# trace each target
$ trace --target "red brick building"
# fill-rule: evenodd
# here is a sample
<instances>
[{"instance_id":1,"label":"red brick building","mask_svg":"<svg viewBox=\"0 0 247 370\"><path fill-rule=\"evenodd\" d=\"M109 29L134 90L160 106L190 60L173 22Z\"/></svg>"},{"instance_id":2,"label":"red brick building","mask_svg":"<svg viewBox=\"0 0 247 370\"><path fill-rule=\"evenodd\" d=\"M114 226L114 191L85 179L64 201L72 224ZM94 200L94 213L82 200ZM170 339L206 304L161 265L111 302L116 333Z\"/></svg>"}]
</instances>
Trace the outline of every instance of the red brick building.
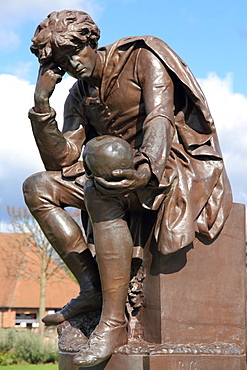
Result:
<instances>
[{"instance_id":1,"label":"red brick building","mask_svg":"<svg viewBox=\"0 0 247 370\"><path fill-rule=\"evenodd\" d=\"M40 275L40 264L37 256L31 249L26 246L24 253L20 253L20 247L18 241L22 234L0 233L0 327L13 327L17 326L28 327L36 327L38 324L39 298L39 282L34 278ZM79 286L67 275L65 271L60 268L47 282L46 295L46 311L57 310L64 306L70 299L77 296L79 291ZM55 262L52 262L52 267L56 267ZM28 271L28 275L24 273Z\"/></svg>"}]
</instances>

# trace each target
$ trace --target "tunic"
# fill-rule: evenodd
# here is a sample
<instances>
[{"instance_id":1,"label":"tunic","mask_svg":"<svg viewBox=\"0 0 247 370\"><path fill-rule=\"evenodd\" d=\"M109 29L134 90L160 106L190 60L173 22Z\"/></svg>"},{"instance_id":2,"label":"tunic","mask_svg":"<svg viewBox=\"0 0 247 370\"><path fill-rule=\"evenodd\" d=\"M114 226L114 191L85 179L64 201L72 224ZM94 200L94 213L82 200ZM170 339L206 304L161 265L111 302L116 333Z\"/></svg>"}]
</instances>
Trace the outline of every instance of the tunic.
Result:
<instances>
[{"instance_id":1,"label":"tunic","mask_svg":"<svg viewBox=\"0 0 247 370\"><path fill-rule=\"evenodd\" d=\"M120 137L129 142L133 150L135 166L145 162L149 164L152 172L151 180L145 188L135 191L143 209L155 212L155 218L152 231L161 253L168 254L176 251L192 242L196 236L202 240L207 241L217 236L223 226L230 211L232 201L230 186L225 171L213 120L209 111L205 97L188 67L162 40L149 36L123 38L111 45L98 50L104 61L103 77L99 96L95 96L92 90L85 81L77 81L72 88L65 104L64 117L63 139L58 131L54 116L50 120L50 130L57 139L56 149L49 150L49 140L44 130L42 134L37 135L34 126L34 132L40 153L47 170L62 170L64 176L69 178L76 175L78 184L82 185L85 181L82 163L79 159L84 144L94 136L107 134ZM132 215L129 222L135 245L142 244L141 234L143 229L140 222L141 215ZM148 220L143 217L144 227ZM30 118L35 121L33 113Z\"/></svg>"}]
</instances>

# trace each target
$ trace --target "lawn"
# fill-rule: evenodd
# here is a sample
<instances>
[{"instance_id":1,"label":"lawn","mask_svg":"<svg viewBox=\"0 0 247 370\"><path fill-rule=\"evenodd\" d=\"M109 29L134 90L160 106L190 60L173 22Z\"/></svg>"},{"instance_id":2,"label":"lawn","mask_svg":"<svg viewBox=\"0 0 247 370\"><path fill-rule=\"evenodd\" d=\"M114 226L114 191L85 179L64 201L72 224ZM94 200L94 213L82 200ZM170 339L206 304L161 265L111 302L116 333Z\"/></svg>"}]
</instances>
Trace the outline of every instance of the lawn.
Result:
<instances>
[{"instance_id":1,"label":"lawn","mask_svg":"<svg viewBox=\"0 0 247 370\"><path fill-rule=\"evenodd\" d=\"M37 365L31 364L28 364L24 365L17 365L1 366L0 364L0 367L2 367L2 370L58 370L58 364L43 364Z\"/></svg>"}]
</instances>

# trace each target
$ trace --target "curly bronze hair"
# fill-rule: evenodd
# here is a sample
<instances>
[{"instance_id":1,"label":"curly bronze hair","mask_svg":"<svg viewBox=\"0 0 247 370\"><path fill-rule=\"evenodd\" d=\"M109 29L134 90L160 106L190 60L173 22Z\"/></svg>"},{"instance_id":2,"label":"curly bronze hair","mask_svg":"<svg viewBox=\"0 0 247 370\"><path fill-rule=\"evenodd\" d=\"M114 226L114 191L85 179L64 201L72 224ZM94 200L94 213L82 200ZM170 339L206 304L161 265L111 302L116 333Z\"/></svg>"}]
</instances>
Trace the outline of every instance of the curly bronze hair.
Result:
<instances>
[{"instance_id":1,"label":"curly bronze hair","mask_svg":"<svg viewBox=\"0 0 247 370\"><path fill-rule=\"evenodd\" d=\"M98 40L100 37L100 30L87 13L81 11L67 10L57 12L55 11L49 14L45 20L39 24L31 41L33 42L30 48L32 53L34 53L38 58L41 65L43 65L52 60L53 49L62 46L65 47L79 47L87 43L94 49L96 49L98 44Z\"/></svg>"}]
</instances>

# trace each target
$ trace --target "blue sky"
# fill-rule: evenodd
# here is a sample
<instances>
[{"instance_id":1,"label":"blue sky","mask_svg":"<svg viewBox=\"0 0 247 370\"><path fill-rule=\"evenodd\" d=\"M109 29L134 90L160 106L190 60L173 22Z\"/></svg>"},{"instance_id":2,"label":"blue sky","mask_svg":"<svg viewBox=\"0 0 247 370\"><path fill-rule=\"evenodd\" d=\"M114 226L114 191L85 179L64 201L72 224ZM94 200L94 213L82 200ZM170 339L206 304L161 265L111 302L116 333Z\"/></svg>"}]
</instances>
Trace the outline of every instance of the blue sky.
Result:
<instances>
[{"instance_id":1,"label":"blue sky","mask_svg":"<svg viewBox=\"0 0 247 370\"><path fill-rule=\"evenodd\" d=\"M167 42L189 65L196 77L203 78L210 72L216 72L218 76L223 78L229 72L234 73L234 90L247 95L246 57L247 53L247 0L227 1L223 2L217 1L196 1L192 0L184 1L177 0L169 1L160 0L152 2L145 0L105 0L91 1L89 7L85 1L71 1L64 1L66 8L70 5L77 5L77 9L88 10L100 28L102 33L100 45L108 44L119 38L130 35L150 34L159 37ZM13 10L19 0L10 0L0 6L5 14L1 14L4 30L1 34L0 55L1 60L0 73L17 73L21 75L20 69L24 69L24 75L33 83L35 82L37 66L33 56L29 53L30 40L37 25L50 11L63 9L60 5L63 1L39 1L33 2L25 0L18 2L22 5ZM7 41L11 32L11 42ZM1 40L5 36L5 43Z\"/></svg>"},{"instance_id":2,"label":"blue sky","mask_svg":"<svg viewBox=\"0 0 247 370\"><path fill-rule=\"evenodd\" d=\"M2 129L0 152L0 217L4 222L6 218L5 205L23 206L21 185L26 176L43 169L32 137L30 125L27 118L27 112L33 103L33 92L38 66L37 59L29 52L30 40L38 23L42 21L52 10L75 9L88 11L101 30L100 46L111 43L124 36L149 34L159 37L168 43L190 67L193 73L199 80L208 100L217 127L229 177L232 184L235 202L247 203L247 183L245 172L247 165L247 20L247 0L212 1L178 0L169 1L161 0L151 2L146 0L92 0L88 1L72 0L9 0L0 4L0 73L2 117ZM58 120L62 125L62 103L74 79L66 78L57 88L53 100L53 105L58 113Z\"/></svg>"}]
</instances>

